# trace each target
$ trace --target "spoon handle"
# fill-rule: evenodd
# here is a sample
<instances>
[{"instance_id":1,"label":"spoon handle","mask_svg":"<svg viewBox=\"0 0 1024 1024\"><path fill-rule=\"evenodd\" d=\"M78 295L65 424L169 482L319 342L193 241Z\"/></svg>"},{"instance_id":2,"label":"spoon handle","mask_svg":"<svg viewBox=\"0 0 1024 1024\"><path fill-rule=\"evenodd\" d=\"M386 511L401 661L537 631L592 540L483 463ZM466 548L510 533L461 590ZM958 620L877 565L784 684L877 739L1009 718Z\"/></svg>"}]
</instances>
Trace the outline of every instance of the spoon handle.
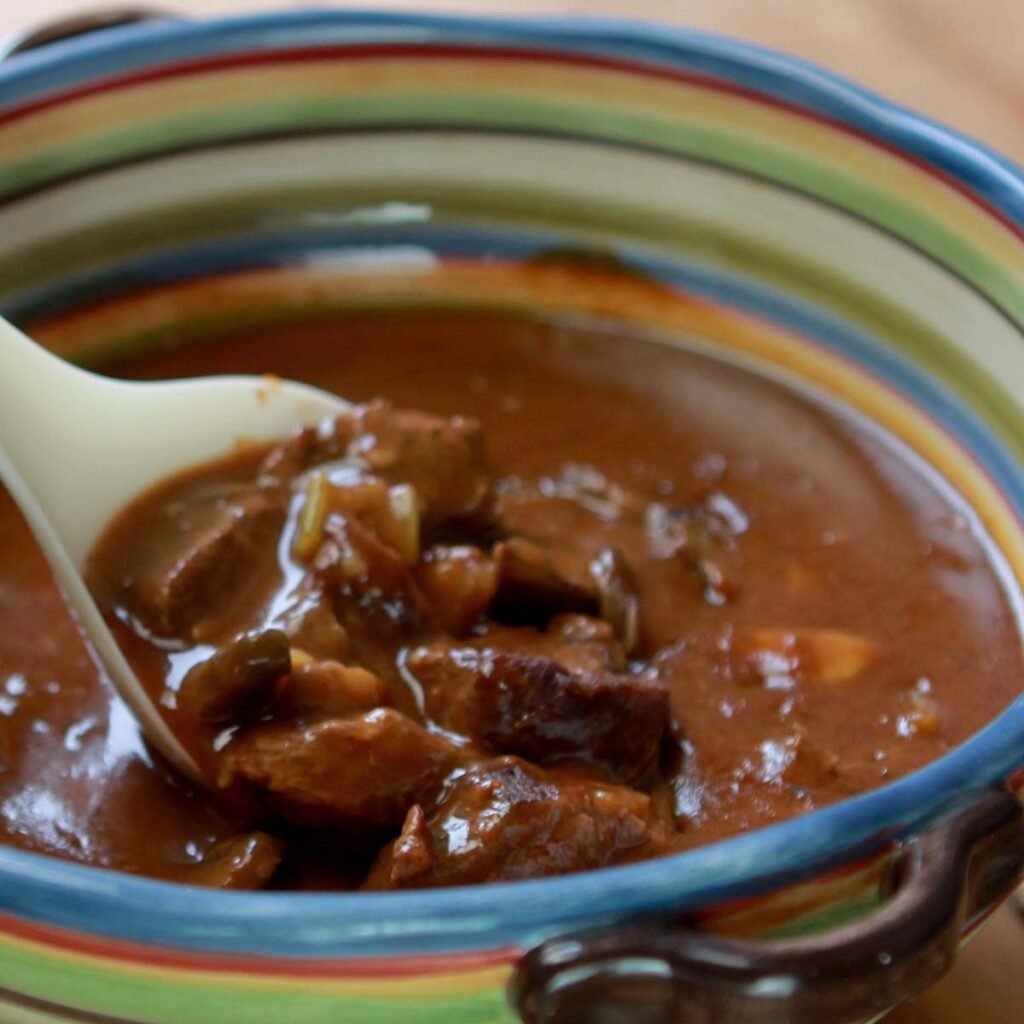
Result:
<instances>
[{"instance_id":1,"label":"spoon handle","mask_svg":"<svg viewBox=\"0 0 1024 1024\"><path fill-rule=\"evenodd\" d=\"M215 377L192 380L138 383L113 380L78 369L42 349L12 325L0 317L0 476L25 516L81 624L116 687L156 748L189 777L202 781L194 761L172 733L129 666L82 580L81 571L94 545L114 516L153 485L187 468L228 453L236 444L272 440L348 407L340 399L306 386L269 377Z\"/></svg>"},{"instance_id":2,"label":"spoon handle","mask_svg":"<svg viewBox=\"0 0 1024 1024\"><path fill-rule=\"evenodd\" d=\"M118 385L69 365L38 346L6 321L0 319L0 478L21 511L49 563L56 580L100 660L151 742L171 763L194 780L201 780L199 769L163 720L123 655L84 582L62 532L58 532L47 509L58 510L62 524L74 519L73 495L78 488L81 506L87 503L90 489L100 485L93 477L97 461L90 457L90 416L105 416L104 407Z\"/></svg>"}]
</instances>

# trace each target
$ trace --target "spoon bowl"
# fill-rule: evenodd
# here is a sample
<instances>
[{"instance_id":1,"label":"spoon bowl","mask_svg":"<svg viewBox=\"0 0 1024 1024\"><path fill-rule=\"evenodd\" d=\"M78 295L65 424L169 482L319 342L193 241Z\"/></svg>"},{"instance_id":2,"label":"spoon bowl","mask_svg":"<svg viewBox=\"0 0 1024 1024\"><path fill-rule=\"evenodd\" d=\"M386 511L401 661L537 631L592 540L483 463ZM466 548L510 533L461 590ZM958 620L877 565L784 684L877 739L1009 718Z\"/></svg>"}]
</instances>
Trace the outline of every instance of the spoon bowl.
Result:
<instances>
[{"instance_id":1,"label":"spoon bowl","mask_svg":"<svg viewBox=\"0 0 1024 1024\"><path fill-rule=\"evenodd\" d=\"M347 402L317 389L273 377L228 376L150 383L121 382L78 368L46 351L10 323L0 317L0 477L34 533L71 608L118 691L136 717L149 741L176 767L196 782L206 784L196 763L169 728L116 643L81 575L86 559L106 525L136 497L160 481L187 468L228 453L240 443L269 440L347 409Z\"/></svg>"}]
</instances>

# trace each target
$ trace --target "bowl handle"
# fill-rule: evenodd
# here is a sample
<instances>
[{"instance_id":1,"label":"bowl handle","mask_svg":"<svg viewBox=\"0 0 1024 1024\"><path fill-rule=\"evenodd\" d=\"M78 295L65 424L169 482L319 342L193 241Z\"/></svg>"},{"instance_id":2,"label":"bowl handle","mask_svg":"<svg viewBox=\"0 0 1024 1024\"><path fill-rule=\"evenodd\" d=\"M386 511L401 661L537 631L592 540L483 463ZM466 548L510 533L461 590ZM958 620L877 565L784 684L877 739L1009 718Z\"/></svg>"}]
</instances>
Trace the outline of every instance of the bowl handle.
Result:
<instances>
[{"instance_id":1,"label":"bowl handle","mask_svg":"<svg viewBox=\"0 0 1024 1024\"><path fill-rule=\"evenodd\" d=\"M858 921L801 938L746 940L711 935L679 922L662 920L635 923L613 930L552 938L526 954L517 966L510 990L511 1000L527 1024L847 1024L868 1019L916 995L938 980L950 967L964 930L1011 893L1024 868L1024 819L1020 802L1007 790L984 791L919 837L902 844L891 861L884 904Z\"/></svg>"},{"instance_id":2,"label":"bowl handle","mask_svg":"<svg viewBox=\"0 0 1024 1024\"><path fill-rule=\"evenodd\" d=\"M5 60L15 55L39 48L48 44L104 30L152 20L179 19L179 16L154 8L125 6L99 9L69 16L46 23L19 35L0 49L0 60Z\"/></svg>"}]
</instances>

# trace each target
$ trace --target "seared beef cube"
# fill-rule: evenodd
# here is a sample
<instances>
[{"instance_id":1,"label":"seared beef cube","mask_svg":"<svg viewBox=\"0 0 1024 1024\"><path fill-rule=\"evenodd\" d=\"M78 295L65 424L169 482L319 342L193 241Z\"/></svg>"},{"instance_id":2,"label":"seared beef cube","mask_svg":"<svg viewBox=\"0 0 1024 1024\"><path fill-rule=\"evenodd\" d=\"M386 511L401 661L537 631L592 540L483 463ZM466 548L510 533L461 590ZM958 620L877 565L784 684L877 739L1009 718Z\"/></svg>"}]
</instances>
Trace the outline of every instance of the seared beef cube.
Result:
<instances>
[{"instance_id":1,"label":"seared beef cube","mask_svg":"<svg viewBox=\"0 0 1024 1024\"><path fill-rule=\"evenodd\" d=\"M469 545L435 545L426 551L415 571L415 579L433 614L447 632L459 636L465 635L490 605L495 593L498 581L496 563L477 547Z\"/></svg>"},{"instance_id":2,"label":"seared beef cube","mask_svg":"<svg viewBox=\"0 0 1024 1024\"><path fill-rule=\"evenodd\" d=\"M485 463L483 438L479 423L461 417L443 418L416 411L396 410L389 402L378 399L364 405L356 406L315 431L306 431L273 451L264 462L263 473L270 481L292 476L312 466L339 462L362 467L391 484L412 484L421 500L425 523L430 527L474 517L482 510L490 493L490 477Z\"/></svg>"},{"instance_id":3,"label":"seared beef cube","mask_svg":"<svg viewBox=\"0 0 1024 1024\"><path fill-rule=\"evenodd\" d=\"M580 672L623 672L626 667L625 652L612 627L608 622L588 616L566 614L552 619L545 634L552 642L550 657L571 671Z\"/></svg>"},{"instance_id":4,"label":"seared beef cube","mask_svg":"<svg viewBox=\"0 0 1024 1024\"><path fill-rule=\"evenodd\" d=\"M345 660L350 652L350 642L346 631L339 623L327 596L318 591L307 598L305 604L288 618L285 627L293 647L306 653L315 659Z\"/></svg>"},{"instance_id":5,"label":"seared beef cube","mask_svg":"<svg viewBox=\"0 0 1024 1024\"><path fill-rule=\"evenodd\" d=\"M428 607L416 584L410 567L390 548L383 544L353 518L332 516L325 525L329 538L320 550L314 565L318 580L332 600L335 615L350 639L352 660L367 667L386 678L393 669L395 655L400 647L426 634L436 634Z\"/></svg>"},{"instance_id":6,"label":"seared beef cube","mask_svg":"<svg viewBox=\"0 0 1024 1024\"><path fill-rule=\"evenodd\" d=\"M318 579L324 582L326 591L334 598L336 617L354 642L358 639L359 629L347 629L346 614L351 612L352 598L369 617L378 616L400 629L415 629L425 616L425 605L410 568L393 549L384 544L355 519L347 516L331 516L326 525L327 541L316 558L314 568Z\"/></svg>"},{"instance_id":7,"label":"seared beef cube","mask_svg":"<svg viewBox=\"0 0 1024 1024\"><path fill-rule=\"evenodd\" d=\"M621 786L599 784L561 773L550 773L511 756L481 763L453 780L434 811L426 818L419 807L411 808L400 836L381 852L365 884L366 889L395 889L531 879L603 867L669 851L672 833L653 820L649 797Z\"/></svg>"},{"instance_id":8,"label":"seared beef cube","mask_svg":"<svg viewBox=\"0 0 1024 1024\"><path fill-rule=\"evenodd\" d=\"M362 461L375 473L393 483L408 483L414 487L421 500L426 524L432 526L473 516L479 512L489 493L490 479L484 460L483 435L478 422L460 417L442 418L415 411L395 410L388 402L377 400L354 410L355 435L349 443L347 454Z\"/></svg>"},{"instance_id":9,"label":"seared beef cube","mask_svg":"<svg viewBox=\"0 0 1024 1024\"><path fill-rule=\"evenodd\" d=\"M379 540L394 551L409 565L415 565L420 557L421 510L419 497L413 485L403 483L389 486L381 479L361 473L346 474L340 482L332 476L325 493L325 509L353 518L366 528Z\"/></svg>"},{"instance_id":10,"label":"seared beef cube","mask_svg":"<svg viewBox=\"0 0 1024 1024\"><path fill-rule=\"evenodd\" d=\"M355 407L316 429L307 429L271 451L264 460L259 480L270 485L289 481L312 466L340 462L362 467L391 484L411 484L420 498L425 524L432 528L451 521L470 519L480 514L490 493L490 479L484 458L483 434L478 422L460 417L444 418L409 410L397 410L388 402L380 399Z\"/></svg>"},{"instance_id":11,"label":"seared beef cube","mask_svg":"<svg viewBox=\"0 0 1024 1024\"><path fill-rule=\"evenodd\" d=\"M325 540L325 528L328 516L333 513L356 520L411 566L420 559L421 503L414 487L407 483L391 485L357 467L345 464L328 473L319 469L309 474L304 483L302 503L298 511L291 549L294 558L302 560L313 558Z\"/></svg>"},{"instance_id":12,"label":"seared beef cube","mask_svg":"<svg viewBox=\"0 0 1024 1024\"><path fill-rule=\"evenodd\" d=\"M627 665L625 653L611 625L600 619L578 614L564 614L552 618L544 631L528 627L489 626L483 636L470 642L466 645L481 648L493 648L523 655L549 658L570 671L581 673L624 672Z\"/></svg>"},{"instance_id":13,"label":"seared beef cube","mask_svg":"<svg viewBox=\"0 0 1024 1024\"><path fill-rule=\"evenodd\" d=\"M543 624L552 615L565 612L592 613L598 609L598 593L584 563L582 567L575 565L576 559L562 560L567 563L562 565L550 550L521 537L514 537L496 544L493 555L498 571L498 585L493 610L499 620L517 623Z\"/></svg>"},{"instance_id":14,"label":"seared beef cube","mask_svg":"<svg viewBox=\"0 0 1024 1024\"><path fill-rule=\"evenodd\" d=\"M176 543L135 583L135 595L141 617L158 635L202 639L234 610L253 599L275 559L276 539L284 523L286 508L281 494L254 491L246 495L222 502L195 515L196 527L175 537Z\"/></svg>"},{"instance_id":15,"label":"seared beef cube","mask_svg":"<svg viewBox=\"0 0 1024 1024\"><path fill-rule=\"evenodd\" d=\"M611 482L593 467L569 463L559 475L530 483L511 477L497 482L493 515L497 530L507 538L495 551L502 577L494 612L501 621L540 623L548 615L559 612L598 614L612 624L628 654L633 652L640 638L639 601L633 572L621 549L601 545L594 522L615 523L624 543L631 533L637 542L644 539L642 515L645 505L638 495Z\"/></svg>"},{"instance_id":16,"label":"seared beef cube","mask_svg":"<svg viewBox=\"0 0 1024 1024\"><path fill-rule=\"evenodd\" d=\"M218 841L208 850L201 862L188 870L180 880L189 884L235 890L256 890L264 888L270 881L280 864L285 852L285 844L279 839L264 832L254 832Z\"/></svg>"},{"instance_id":17,"label":"seared beef cube","mask_svg":"<svg viewBox=\"0 0 1024 1024\"><path fill-rule=\"evenodd\" d=\"M374 871L386 884L377 886L367 883L369 888L399 888L424 884L422 880L431 876L434 864L434 848L433 839L423 808L418 804L410 808L399 836L391 845L383 850L377 860L380 867ZM391 854L390 861L385 865L388 850Z\"/></svg>"},{"instance_id":18,"label":"seared beef cube","mask_svg":"<svg viewBox=\"0 0 1024 1024\"><path fill-rule=\"evenodd\" d=\"M430 798L460 757L458 748L393 709L380 708L352 718L331 719L303 727L282 723L263 724L243 732L224 750L217 782L221 788L264 800L271 809L289 821L302 826L356 830L366 832L399 827L411 805Z\"/></svg>"},{"instance_id":19,"label":"seared beef cube","mask_svg":"<svg viewBox=\"0 0 1024 1024\"><path fill-rule=\"evenodd\" d=\"M277 684L274 706L275 714L280 717L311 719L319 717L336 717L369 710L389 703L388 685L364 668L344 665L335 661L311 661L293 668L292 672Z\"/></svg>"},{"instance_id":20,"label":"seared beef cube","mask_svg":"<svg viewBox=\"0 0 1024 1024\"><path fill-rule=\"evenodd\" d=\"M268 705L276 682L291 671L290 641L283 631L271 629L241 635L220 649L208 660L192 668L184 678L177 697L178 708L204 723L218 725L236 721L258 714Z\"/></svg>"},{"instance_id":21,"label":"seared beef cube","mask_svg":"<svg viewBox=\"0 0 1024 1024\"><path fill-rule=\"evenodd\" d=\"M654 768L662 736L669 722L669 694L664 682L654 679L605 673L572 673L549 658L524 656L489 648L455 647L439 644L416 648L406 658L406 669L423 687L428 715L442 727L471 737L494 752L513 753L538 762L578 759L599 765L619 779L630 782L642 779Z\"/></svg>"}]
</instances>

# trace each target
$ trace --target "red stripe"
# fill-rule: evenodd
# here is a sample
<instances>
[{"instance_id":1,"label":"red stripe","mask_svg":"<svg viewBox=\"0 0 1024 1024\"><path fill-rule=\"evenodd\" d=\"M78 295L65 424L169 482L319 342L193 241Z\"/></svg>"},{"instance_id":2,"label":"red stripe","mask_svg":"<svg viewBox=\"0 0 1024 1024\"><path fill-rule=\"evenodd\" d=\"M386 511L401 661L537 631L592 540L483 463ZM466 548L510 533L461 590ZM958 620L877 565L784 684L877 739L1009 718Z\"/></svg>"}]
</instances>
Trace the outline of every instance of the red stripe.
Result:
<instances>
[{"instance_id":1,"label":"red stripe","mask_svg":"<svg viewBox=\"0 0 1024 1024\"><path fill-rule=\"evenodd\" d=\"M779 98L769 97L723 79L698 73L653 66L629 60L591 55L509 48L429 44L361 44L357 45L294 48L269 51L256 51L205 58L157 66L144 70L106 78L88 85L57 92L12 108L0 115L0 125L59 104L133 85L195 73L245 66L331 60L343 57L362 59L392 57L455 58L518 61L545 61L567 65L603 68L657 79L694 84L789 112L828 126L854 137L898 158L940 181L986 212L1024 242L1024 229L982 196L954 177L924 160L841 120Z\"/></svg>"},{"instance_id":2,"label":"red stripe","mask_svg":"<svg viewBox=\"0 0 1024 1024\"><path fill-rule=\"evenodd\" d=\"M512 964L523 951L515 947L409 956L353 958L295 958L185 950L93 935L43 924L0 913L0 931L16 938L42 944L63 952L103 957L150 967L212 973L228 973L333 979L369 980L463 973Z\"/></svg>"}]
</instances>

